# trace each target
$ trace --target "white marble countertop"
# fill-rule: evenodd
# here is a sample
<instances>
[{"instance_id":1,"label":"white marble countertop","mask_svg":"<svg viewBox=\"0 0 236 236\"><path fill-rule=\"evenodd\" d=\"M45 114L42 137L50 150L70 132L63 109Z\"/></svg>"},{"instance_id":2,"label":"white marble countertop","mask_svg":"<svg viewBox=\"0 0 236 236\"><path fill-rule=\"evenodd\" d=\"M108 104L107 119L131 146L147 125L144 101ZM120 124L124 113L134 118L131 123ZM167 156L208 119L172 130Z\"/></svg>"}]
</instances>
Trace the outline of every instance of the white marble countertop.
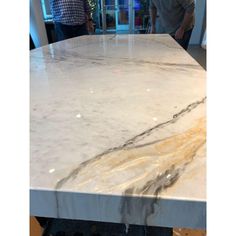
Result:
<instances>
[{"instance_id":1,"label":"white marble countertop","mask_svg":"<svg viewBox=\"0 0 236 236\"><path fill-rule=\"evenodd\" d=\"M89 220L170 227L206 228L206 192L205 109L206 98L205 83L205 70L168 35L101 35L99 36L85 36L67 40L32 50L30 54L30 71L31 93L30 97L31 117L30 130L31 134L30 175L30 205L31 215L62 218Z\"/></svg>"}]
</instances>

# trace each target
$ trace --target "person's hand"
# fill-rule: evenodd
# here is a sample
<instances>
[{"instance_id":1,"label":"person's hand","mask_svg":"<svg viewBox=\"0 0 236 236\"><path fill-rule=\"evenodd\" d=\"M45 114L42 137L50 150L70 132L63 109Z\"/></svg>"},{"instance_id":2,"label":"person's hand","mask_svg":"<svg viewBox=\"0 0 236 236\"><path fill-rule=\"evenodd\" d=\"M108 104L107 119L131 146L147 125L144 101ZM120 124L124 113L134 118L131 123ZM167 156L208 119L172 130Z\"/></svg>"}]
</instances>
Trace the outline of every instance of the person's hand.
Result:
<instances>
[{"instance_id":1,"label":"person's hand","mask_svg":"<svg viewBox=\"0 0 236 236\"><path fill-rule=\"evenodd\" d=\"M91 20L87 22L87 28L88 32L93 33L94 32L94 28L93 21L91 21Z\"/></svg>"},{"instance_id":2,"label":"person's hand","mask_svg":"<svg viewBox=\"0 0 236 236\"><path fill-rule=\"evenodd\" d=\"M184 35L184 30L181 26L180 28L178 28L175 34L175 39L182 39Z\"/></svg>"}]
</instances>

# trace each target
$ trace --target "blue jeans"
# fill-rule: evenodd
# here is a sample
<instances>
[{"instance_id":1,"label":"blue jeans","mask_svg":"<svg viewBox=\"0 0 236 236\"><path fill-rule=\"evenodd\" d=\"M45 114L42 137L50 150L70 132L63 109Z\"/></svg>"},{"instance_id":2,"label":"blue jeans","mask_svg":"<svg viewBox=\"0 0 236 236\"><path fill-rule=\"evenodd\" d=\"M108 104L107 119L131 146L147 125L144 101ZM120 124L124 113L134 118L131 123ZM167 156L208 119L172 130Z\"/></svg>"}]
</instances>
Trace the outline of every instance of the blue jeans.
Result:
<instances>
[{"instance_id":1,"label":"blue jeans","mask_svg":"<svg viewBox=\"0 0 236 236\"><path fill-rule=\"evenodd\" d=\"M186 50L187 50L191 36L193 28L189 30L184 33L184 35L182 39L175 39L175 36L174 35L170 35Z\"/></svg>"},{"instance_id":2,"label":"blue jeans","mask_svg":"<svg viewBox=\"0 0 236 236\"><path fill-rule=\"evenodd\" d=\"M81 25L65 25L58 22L55 22L55 29L57 41L59 41L75 37L84 35L88 35L88 33L87 28L85 23Z\"/></svg>"}]
</instances>

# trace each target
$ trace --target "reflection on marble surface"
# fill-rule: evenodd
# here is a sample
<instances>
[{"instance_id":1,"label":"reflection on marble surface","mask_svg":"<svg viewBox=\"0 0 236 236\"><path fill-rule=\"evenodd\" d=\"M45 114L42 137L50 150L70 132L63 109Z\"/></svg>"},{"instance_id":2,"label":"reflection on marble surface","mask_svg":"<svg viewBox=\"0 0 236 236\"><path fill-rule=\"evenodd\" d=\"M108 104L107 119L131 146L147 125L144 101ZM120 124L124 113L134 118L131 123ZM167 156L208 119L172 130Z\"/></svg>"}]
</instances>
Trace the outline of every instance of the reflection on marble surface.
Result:
<instances>
[{"instance_id":1,"label":"reflection on marble surface","mask_svg":"<svg viewBox=\"0 0 236 236\"><path fill-rule=\"evenodd\" d=\"M142 224L172 227L181 227L204 228L205 224L205 107L205 71L168 35L103 35L101 36L85 36L64 41L37 49L31 51L31 214L52 217L118 222L129 224Z\"/></svg>"}]
</instances>

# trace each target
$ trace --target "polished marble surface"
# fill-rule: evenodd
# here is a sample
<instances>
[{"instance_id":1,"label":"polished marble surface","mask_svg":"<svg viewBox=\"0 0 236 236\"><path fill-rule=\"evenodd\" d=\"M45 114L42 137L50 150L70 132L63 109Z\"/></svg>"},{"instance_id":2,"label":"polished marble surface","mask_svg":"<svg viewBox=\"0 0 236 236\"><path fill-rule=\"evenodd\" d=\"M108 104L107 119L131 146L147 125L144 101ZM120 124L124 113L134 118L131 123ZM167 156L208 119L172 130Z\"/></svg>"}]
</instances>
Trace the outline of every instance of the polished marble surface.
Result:
<instances>
[{"instance_id":1,"label":"polished marble surface","mask_svg":"<svg viewBox=\"0 0 236 236\"><path fill-rule=\"evenodd\" d=\"M32 50L30 54L30 90L31 122L30 126L31 138L30 183L31 193L31 215L75 219L93 220L131 224L140 224L173 227L205 228L206 206L205 145L206 141L205 114L206 105L205 72L200 65L167 35L102 35L98 36L84 36L60 42Z\"/></svg>"}]
</instances>

